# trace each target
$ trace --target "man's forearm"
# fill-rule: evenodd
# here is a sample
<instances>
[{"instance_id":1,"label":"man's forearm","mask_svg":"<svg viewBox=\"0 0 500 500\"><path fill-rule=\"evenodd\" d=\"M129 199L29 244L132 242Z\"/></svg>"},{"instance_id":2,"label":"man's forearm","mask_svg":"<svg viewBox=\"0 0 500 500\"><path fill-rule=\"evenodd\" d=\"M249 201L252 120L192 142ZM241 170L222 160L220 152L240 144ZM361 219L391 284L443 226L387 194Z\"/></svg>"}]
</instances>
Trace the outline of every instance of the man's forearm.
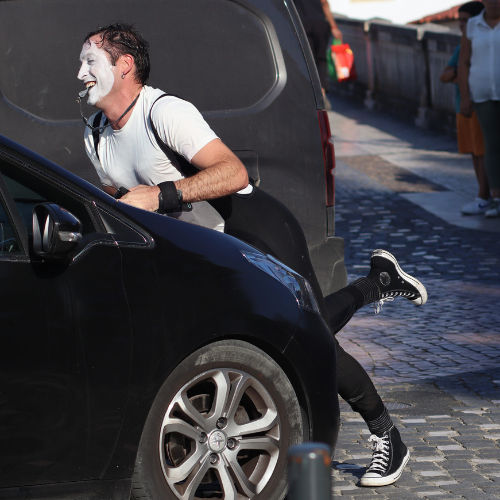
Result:
<instances>
[{"instance_id":1,"label":"man's forearm","mask_svg":"<svg viewBox=\"0 0 500 500\"><path fill-rule=\"evenodd\" d=\"M182 197L184 202L193 202L216 198L230 194L242 189L248 185L248 177L245 167L238 161L238 163L231 162L227 163L223 162L208 168L203 169L193 176L179 180L174 182L176 188L182 192ZM140 185L130 189L128 193L121 197L119 201L150 211L156 211L159 207L159 196L160 190L158 186L152 186Z\"/></svg>"},{"instance_id":2,"label":"man's forearm","mask_svg":"<svg viewBox=\"0 0 500 500\"><path fill-rule=\"evenodd\" d=\"M461 41L461 45L457 75L457 82L459 87L462 109L466 115L471 113L469 109L471 105L469 82L471 47L470 41L464 35Z\"/></svg>"},{"instance_id":3,"label":"man's forearm","mask_svg":"<svg viewBox=\"0 0 500 500\"><path fill-rule=\"evenodd\" d=\"M457 77L457 82L459 87L460 93L461 98L466 99L470 99L470 90L468 81L469 75L469 65L465 64L459 64L458 68Z\"/></svg>"},{"instance_id":4,"label":"man's forearm","mask_svg":"<svg viewBox=\"0 0 500 500\"><path fill-rule=\"evenodd\" d=\"M195 175L174 182L176 189L182 191L182 201L187 202L193 202L216 198L231 194L244 188L248 185L248 175L245 167L236 155L219 139L214 139L206 145L191 159L191 163L199 170ZM153 211L159 209L159 202L158 195L161 189L157 186L149 186L141 185L133 188L120 199L124 202L148 210ZM171 196L172 192L172 186L167 185L163 194Z\"/></svg>"},{"instance_id":5,"label":"man's forearm","mask_svg":"<svg viewBox=\"0 0 500 500\"><path fill-rule=\"evenodd\" d=\"M245 169L239 164L227 160L209 168L203 169L193 176L175 181L176 188L181 190L183 195L183 200L187 202L193 202L216 198L233 193L247 186L248 182L248 176Z\"/></svg>"},{"instance_id":6,"label":"man's forearm","mask_svg":"<svg viewBox=\"0 0 500 500\"><path fill-rule=\"evenodd\" d=\"M332 14L328 0L321 0L321 2L325 17L330 25L330 28L332 32L337 38L341 36L341 33Z\"/></svg>"},{"instance_id":7,"label":"man's forearm","mask_svg":"<svg viewBox=\"0 0 500 500\"><path fill-rule=\"evenodd\" d=\"M218 138L208 143L191 159L191 163L200 171L194 176L176 181L176 187L182 191L184 200L188 202L193 202L216 198L230 194L242 189L248 185L248 175L245 167L236 155Z\"/></svg>"}]
</instances>

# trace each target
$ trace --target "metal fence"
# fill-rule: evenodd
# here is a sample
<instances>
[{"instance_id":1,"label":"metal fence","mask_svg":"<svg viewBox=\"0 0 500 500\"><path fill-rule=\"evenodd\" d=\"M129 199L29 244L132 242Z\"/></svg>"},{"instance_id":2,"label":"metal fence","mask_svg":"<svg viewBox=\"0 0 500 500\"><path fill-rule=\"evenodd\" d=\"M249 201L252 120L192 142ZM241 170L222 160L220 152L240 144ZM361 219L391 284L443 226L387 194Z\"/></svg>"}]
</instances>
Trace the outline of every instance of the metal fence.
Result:
<instances>
[{"instance_id":1,"label":"metal fence","mask_svg":"<svg viewBox=\"0 0 500 500\"><path fill-rule=\"evenodd\" d=\"M357 75L357 80L348 82L333 82L329 91L358 97L370 108L388 111L410 117L419 127L455 131L454 85L440 83L439 77L460 40L460 36L452 32L436 32L421 27L396 25L380 22L370 22L348 19L338 19L337 22L343 34L345 42L349 43L354 53Z\"/></svg>"}]
</instances>

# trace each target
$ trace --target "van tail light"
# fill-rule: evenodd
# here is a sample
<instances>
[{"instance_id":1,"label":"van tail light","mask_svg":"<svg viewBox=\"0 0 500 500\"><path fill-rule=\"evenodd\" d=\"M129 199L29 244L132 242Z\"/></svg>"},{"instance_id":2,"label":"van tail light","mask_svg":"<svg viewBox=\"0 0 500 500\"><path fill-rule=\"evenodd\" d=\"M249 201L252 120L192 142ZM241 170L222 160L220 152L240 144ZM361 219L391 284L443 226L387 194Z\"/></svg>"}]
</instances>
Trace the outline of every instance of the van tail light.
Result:
<instances>
[{"instance_id":1,"label":"van tail light","mask_svg":"<svg viewBox=\"0 0 500 500\"><path fill-rule=\"evenodd\" d=\"M335 161L335 157L333 141L331 135L329 120L328 115L326 110L319 110L318 115L324 161L324 165L326 192L326 207L333 207L335 199L335 182L334 177Z\"/></svg>"}]
</instances>

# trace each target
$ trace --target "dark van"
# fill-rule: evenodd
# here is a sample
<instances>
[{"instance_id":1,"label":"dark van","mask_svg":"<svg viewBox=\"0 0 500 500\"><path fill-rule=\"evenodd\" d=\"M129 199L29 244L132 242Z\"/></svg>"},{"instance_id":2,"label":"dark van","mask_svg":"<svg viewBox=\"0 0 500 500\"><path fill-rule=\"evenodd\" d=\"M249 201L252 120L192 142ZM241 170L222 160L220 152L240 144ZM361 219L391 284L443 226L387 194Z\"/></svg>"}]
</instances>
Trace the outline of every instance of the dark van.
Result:
<instances>
[{"instance_id":1,"label":"dark van","mask_svg":"<svg viewBox=\"0 0 500 500\"><path fill-rule=\"evenodd\" d=\"M82 84L75 78L79 65L78 59L84 35L97 27L116 22L132 22L151 44L152 72L148 84L193 102L225 143L240 157L259 186L285 203L297 217L305 232L314 266L325 294L344 286L346 278L343 243L334 233L334 154L327 113L324 108L319 81L307 40L293 3L286 0L90 0L83 2L63 0L0 0L0 66L0 133L20 143L97 185L97 178L83 148L83 127L76 98ZM84 106L83 112L87 117L93 110Z\"/></svg>"}]
</instances>

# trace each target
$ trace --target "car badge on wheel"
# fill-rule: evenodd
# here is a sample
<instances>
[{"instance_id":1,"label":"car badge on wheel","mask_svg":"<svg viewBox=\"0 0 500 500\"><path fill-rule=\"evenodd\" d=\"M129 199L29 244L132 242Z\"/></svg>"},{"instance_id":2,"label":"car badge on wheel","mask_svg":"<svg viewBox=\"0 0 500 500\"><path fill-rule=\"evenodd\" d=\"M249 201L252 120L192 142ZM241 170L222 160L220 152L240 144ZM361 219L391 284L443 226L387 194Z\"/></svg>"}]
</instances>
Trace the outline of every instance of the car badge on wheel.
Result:
<instances>
[{"instance_id":1,"label":"car badge on wheel","mask_svg":"<svg viewBox=\"0 0 500 500\"><path fill-rule=\"evenodd\" d=\"M216 430L211 433L208 442L210 449L214 452L221 452L226 446L226 442L227 442L225 434L221 430Z\"/></svg>"}]
</instances>

